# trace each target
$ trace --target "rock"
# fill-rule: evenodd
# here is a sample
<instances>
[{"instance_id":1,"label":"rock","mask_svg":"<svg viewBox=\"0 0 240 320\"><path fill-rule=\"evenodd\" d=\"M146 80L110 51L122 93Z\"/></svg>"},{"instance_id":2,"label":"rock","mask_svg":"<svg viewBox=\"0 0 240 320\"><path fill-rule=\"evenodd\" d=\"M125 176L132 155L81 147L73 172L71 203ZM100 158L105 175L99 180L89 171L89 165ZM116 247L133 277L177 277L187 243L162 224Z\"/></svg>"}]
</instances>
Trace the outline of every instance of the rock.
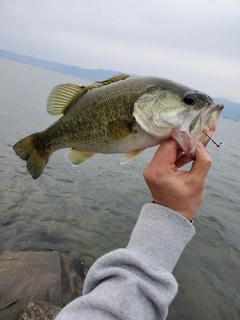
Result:
<instances>
[{"instance_id":1,"label":"rock","mask_svg":"<svg viewBox=\"0 0 240 320\"><path fill-rule=\"evenodd\" d=\"M61 308L55 306L50 303L41 301L33 301L35 302L30 302L19 319L20 320L54 320L58 313L60 312Z\"/></svg>"},{"instance_id":2,"label":"rock","mask_svg":"<svg viewBox=\"0 0 240 320\"><path fill-rule=\"evenodd\" d=\"M80 269L76 267L72 260L66 256L56 251L52 252L4 252L0 254L0 320L18 320L20 316L25 316L24 320L29 319L39 319L32 317L34 310L38 314L49 313L49 317L41 318L42 319L51 319L50 310L52 304L52 311L54 315L59 310L71 301L82 294L83 281L80 275ZM29 314L29 318L26 318L27 314Z\"/></svg>"}]
</instances>

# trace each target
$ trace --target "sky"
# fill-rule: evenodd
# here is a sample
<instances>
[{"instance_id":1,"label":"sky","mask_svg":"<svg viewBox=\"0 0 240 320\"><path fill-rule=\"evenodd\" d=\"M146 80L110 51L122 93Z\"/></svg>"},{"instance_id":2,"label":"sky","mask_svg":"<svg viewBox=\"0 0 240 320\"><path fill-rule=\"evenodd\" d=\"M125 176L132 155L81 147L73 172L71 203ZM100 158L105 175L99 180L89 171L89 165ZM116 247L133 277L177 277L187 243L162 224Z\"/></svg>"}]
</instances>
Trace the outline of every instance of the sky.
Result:
<instances>
[{"instance_id":1,"label":"sky","mask_svg":"<svg viewBox=\"0 0 240 320\"><path fill-rule=\"evenodd\" d=\"M184 84L213 96L229 99L235 102L240 102L240 0L120 0L0 0L0 49L34 57L89 69L107 69L129 74L164 77Z\"/></svg>"}]
</instances>

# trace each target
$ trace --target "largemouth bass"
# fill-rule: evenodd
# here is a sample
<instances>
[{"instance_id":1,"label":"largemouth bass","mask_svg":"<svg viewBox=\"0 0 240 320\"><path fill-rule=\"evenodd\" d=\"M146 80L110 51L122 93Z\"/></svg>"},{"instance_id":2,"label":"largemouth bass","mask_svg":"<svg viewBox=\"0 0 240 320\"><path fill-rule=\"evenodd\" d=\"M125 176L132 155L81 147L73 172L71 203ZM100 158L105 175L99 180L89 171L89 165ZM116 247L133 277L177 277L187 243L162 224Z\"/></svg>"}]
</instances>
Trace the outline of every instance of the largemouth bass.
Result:
<instances>
[{"instance_id":1,"label":"largemouth bass","mask_svg":"<svg viewBox=\"0 0 240 320\"><path fill-rule=\"evenodd\" d=\"M205 146L216 129L217 120L224 105L217 104L207 95L188 87L166 79L155 77L130 77L126 75L118 75L108 80L91 84L87 86L79 86L72 84L61 84L52 89L47 101L47 111L52 115L58 115L63 114L63 116L44 131L32 134L16 143L13 148L18 156L27 162L27 169L33 178L38 179L54 151L64 148L71 148L66 157L73 165L78 165L84 162L96 153L108 154L113 153L125 153L121 163L126 163L145 149L159 144L163 141L172 137L178 141L183 150L189 157L194 158L194 154L198 141L202 141Z\"/></svg>"}]
</instances>

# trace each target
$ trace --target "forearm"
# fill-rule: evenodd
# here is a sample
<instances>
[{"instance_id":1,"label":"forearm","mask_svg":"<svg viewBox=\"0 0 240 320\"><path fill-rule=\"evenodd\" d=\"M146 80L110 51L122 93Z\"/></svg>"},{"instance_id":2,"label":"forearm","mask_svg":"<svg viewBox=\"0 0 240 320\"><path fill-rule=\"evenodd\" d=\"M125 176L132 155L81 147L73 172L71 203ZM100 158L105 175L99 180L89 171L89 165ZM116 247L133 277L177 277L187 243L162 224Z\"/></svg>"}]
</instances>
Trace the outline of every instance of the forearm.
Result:
<instances>
[{"instance_id":1,"label":"forearm","mask_svg":"<svg viewBox=\"0 0 240 320\"><path fill-rule=\"evenodd\" d=\"M90 269L85 282L83 296L77 299L63 309L57 318L57 320L67 319L71 320L76 319L125 319L130 320L135 319L139 320L144 319L165 319L169 305L173 299L177 291L177 284L175 279L172 274L172 271L183 250L194 234L194 228L187 220L177 213L171 210L161 206L152 204L146 204L143 208L128 245L126 249L120 249L107 254L99 259Z\"/></svg>"}]
</instances>

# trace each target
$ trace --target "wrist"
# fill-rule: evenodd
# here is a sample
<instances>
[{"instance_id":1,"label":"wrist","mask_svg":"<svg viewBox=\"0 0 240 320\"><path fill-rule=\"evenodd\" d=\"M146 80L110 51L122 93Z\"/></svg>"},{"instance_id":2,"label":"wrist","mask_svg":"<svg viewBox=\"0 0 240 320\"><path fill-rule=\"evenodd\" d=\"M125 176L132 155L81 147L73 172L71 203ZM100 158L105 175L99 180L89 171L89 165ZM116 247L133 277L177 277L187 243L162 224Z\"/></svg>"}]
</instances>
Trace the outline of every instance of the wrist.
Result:
<instances>
[{"instance_id":1,"label":"wrist","mask_svg":"<svg viewBox=\"0 0 240 320\"><path fill-rule=\"evenodd\" d=\"M185 215L177 211L175 212L177 212L185 218L192 224L194 223L194 218L193 217L191 218L186 217ZM156 202L153 200L152 199L152 203L155 204L165 206L161 204ZM172 209L172 210L176 211L173 209Z\"/></svg>"}]
</instances>

